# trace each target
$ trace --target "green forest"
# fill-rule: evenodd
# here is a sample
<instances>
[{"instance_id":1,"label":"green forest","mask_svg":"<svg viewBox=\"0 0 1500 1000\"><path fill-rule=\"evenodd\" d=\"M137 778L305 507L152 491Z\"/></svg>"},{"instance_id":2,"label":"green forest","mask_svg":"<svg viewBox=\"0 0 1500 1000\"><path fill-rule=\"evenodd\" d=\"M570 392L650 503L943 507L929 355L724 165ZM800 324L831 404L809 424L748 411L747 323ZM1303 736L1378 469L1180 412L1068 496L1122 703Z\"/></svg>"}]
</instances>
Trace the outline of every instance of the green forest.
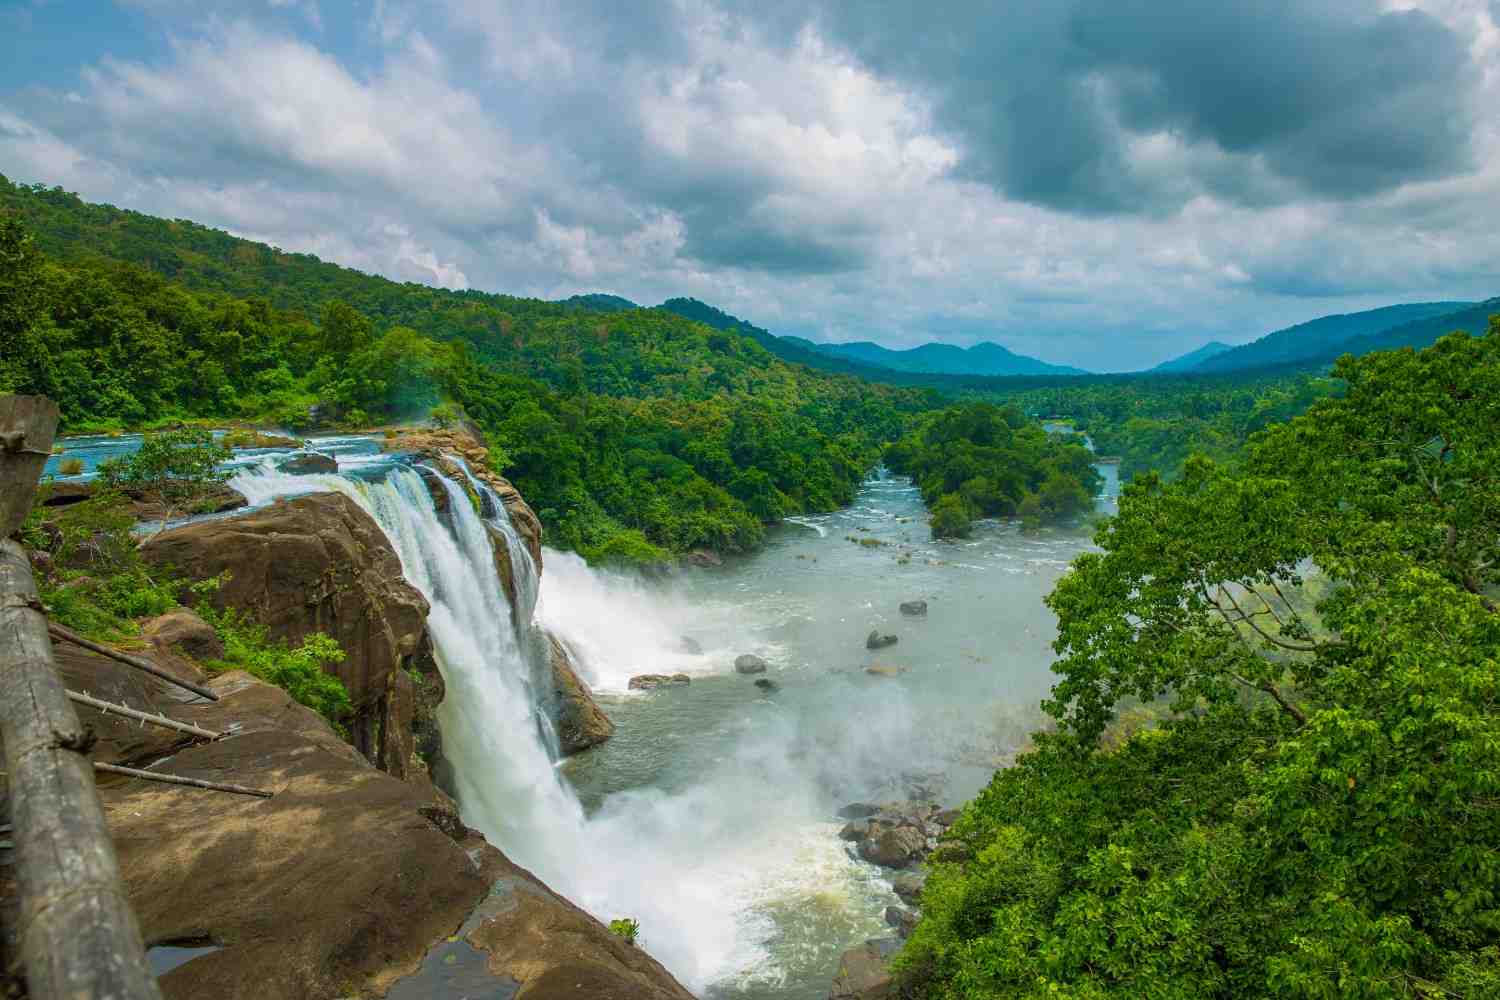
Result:
<instances>
[{"instance_id":1,"label":"green forest","mask_svg":"<svg viewBox=\"0 0 1500 1000\"><path fill-rule=\"evenodd\" d=\"M893 470L913 477L932 513L932 533L935 538L968 537L975 517L1017 516L1032 526L1078 516L1090 510L1101 484L1092 455L1078 439L1051 435L1013 406L1000 407L992 403L967 403L923 415L912 430L886 450L886 460Z\"/></svg>"},{"instance_id":2,"label":"green forest","mask_svg":"<svg viewBox=\"0 0 1500 1000\"><path fill-rule=\"evenodd\" d=\"M325 302L309 315L219 291L191 291L138 264L87 255L65 261L50 257L18 218L0 219L0 391L43 393L60 402L67 432L111 431L198 422L244 421L302 431L317 426L360 428L447 413L466 412L489 435L498 469L513 479L545 520L551 542L595 559L652 562L701 546L731 553L756 547L767 523L788 515L847 503L886 442L899 435L908 416L930 406L928 391L873 384L784 364L753 341L653 309L600 314L533 301L503 314L483 306L487 334L441 339L397 323L383 325L340 299Z\"/></svg>"},{"instance_id":3,"label":"green forest","mask_svg":"<svg viewBox=\"0 0 1500 1000\"><path fill-rule=\"evenodd\" d=\"M899 960L910 990L929 998L1155 997L1472 998L1500 996L1500 391L1500 316L1484 338L1453 334L1427 349L1345 358L1335 372L1347 391L1257 435L1236 463L1193 458L1172 483L1153 473L1135 478L1096 538L1100 551L1079 556L1047 601L1059 619L1050 727L968 807L957 830L972 860L938 863L923 895L924 917Z\"/></svg>"}]
</instances>

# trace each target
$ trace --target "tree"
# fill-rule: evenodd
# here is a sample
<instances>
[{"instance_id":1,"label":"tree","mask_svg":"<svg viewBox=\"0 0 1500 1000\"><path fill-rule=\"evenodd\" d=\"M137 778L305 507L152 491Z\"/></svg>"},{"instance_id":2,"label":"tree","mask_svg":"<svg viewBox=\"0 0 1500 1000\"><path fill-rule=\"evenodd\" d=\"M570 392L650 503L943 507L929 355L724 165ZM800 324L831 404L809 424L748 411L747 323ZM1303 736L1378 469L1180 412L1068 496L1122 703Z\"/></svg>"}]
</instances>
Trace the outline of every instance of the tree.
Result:
<instances>
[{"instance_id":1,"label":"tree","mask_svg":"<svg viewBox=\"0 0 1500 1000\"><path fill-rule=\"evenodd\" d=\"M967 538L971 532L971 515L965 502L959 495L950 493L941 497L931 509L931 534L934 539L953 538Z\"/></svg>"},{"instance_id":2,"label":"tree","mask_svg":"<svg viewBox=\"0 0 1500 1000\"><path fill-rule=\"evenodd\" d=\"M232 456L232 449L215 440L210 431L193 428L146 435L137 451L127 456L108 460L99 466L98 473L101 481L107 488L138 495L143 499L160 506L162 524L186 508L212 485L223 482L229 476L218 467Z\"/></svg>"},{"instance_id":3,"label":"tree","mask_svg":"<svg viewBox=\"0 0 1500 1000\"><path fill-rule=\"evenodd\" d=\"M1500 329L1486 337L1449 336L1428 349L1342 359L1337 370L1349 391L1257 436L1237 468L1193 458L1177 482L1138 476L1096 538L1101 551L1080 556L1047 600L1059 618L1057 684L1046 706L1058 729L990 783L953 831L974 853L969 865L939 865L923 894L924 916L902 959L905 973L927 996L1424 998L1500 996L1500 613L1495 607L1500 520L1495 497L1500 458ZM1126 704L1142 705L1160 724L1128 739L1102 742Z\"/></svg>"}]
</instances>

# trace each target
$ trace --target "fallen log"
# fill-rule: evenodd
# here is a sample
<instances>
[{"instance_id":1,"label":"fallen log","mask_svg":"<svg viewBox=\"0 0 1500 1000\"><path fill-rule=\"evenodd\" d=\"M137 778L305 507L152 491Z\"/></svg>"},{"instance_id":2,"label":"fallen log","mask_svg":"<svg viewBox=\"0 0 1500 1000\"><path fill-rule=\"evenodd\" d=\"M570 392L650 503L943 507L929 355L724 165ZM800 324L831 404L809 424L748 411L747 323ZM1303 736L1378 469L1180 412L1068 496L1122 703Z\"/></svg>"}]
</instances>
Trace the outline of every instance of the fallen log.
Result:
<instances>
[{"instance_id":1,"label":"fallen log","mask_svg":"<svg viewBox=\"0 0 1500 1000\"><path fill-rule=\"evenodd\" d=\"M109 714L113 714L185 733L209 740L218 740L223 734L208 730L158 714L150 713L98 699L84 693L69 690L65 693L70 700Z\"/></svg>"},{"instance_id":2,"label":"fallen log","mask_svg":"<svg viewBox=\"0 0 1500 1000\"><path fill-rule=\"evenodd\" d=\"M235 784L209 781L177 775L165 774L99 762L94 762L94 769L98 772L117 774L135 778L204 789L228 792L266 798L272 797L274 793Z\"/></svg>"},{"instance_id":3,"label":"fallen log","mask_svg":"<svg viewBox=\"0 0 1500 1000\"><path fill-rule=\"evenodd\" d=\"M147 673L169 683L183 688L212 701L219 701L219 695L211 689L187 680L179 678L144 659L89 640L56 623L48 623L48 632L53 638L75 645Z\"/></svg>"}]
</instances>

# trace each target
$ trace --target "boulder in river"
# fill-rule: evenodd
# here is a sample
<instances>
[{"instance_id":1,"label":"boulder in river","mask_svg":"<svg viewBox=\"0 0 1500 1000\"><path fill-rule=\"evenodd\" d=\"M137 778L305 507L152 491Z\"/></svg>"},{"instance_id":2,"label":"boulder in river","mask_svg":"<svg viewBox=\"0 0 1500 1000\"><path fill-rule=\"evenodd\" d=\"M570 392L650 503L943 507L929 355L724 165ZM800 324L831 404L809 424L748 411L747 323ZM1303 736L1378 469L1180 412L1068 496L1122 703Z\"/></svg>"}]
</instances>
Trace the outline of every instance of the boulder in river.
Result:
<instances>
[{"instance_id":1,"label":"boulder in river","mask_svg":"<svg viewBox=\"0 0 1500 1000\"><path fill-rule=\"evenodd\" d=\"M875 804L858 802L849 804L838 810L837 814L840 818L851 819L865 819L876 815L882 811L882 807Z\"/></svg>"},{"instance_id":2,"label":"boulder in river","mask_svg":"<svg viewBox=\"0 0 1500 1000\"><path fill-rule=\"evenodd\" d=\"M870 940L843 953L829 996L829 1000L894 1000L893 978L887 963L899 946L899 940L891 939Z\"/></svg>"},{"instance_id":3,"label":"boulder in river","mask_svg":"<svg viewBox=\"0 0 1500 1000\"><path fill-rule=\"evenodd\" d=\"M631 677L628 682L628 688L632 690L651 690L660 687L686 685L691 682L691 678L686 674L679 673L674 675L658 674L644 674Z\"/></svg>"},{"instance_id":4,"label":"boulder in river","mask_svg":"<svg viewBox=\"0 0 1500 1000\"><path fill-rule=\"evenodd\" d=\"M317 451L303 450L278 462L279 470L290 475L335 474L338 470L338 464L334 457Z\"/></svg>"},{"instance_id":5,"label":"boulder in river","mask_svg":"<svg viewBox=\"0 0 1500 1000\"><path fill-rule=\"evenodd\" d=\"M883 635L877 630L872 630L867 637L865 644L867 649L872 650L885 648L896 644L899 640L897 636L892 634L887 634Z\"/></svg>"},{"instance_id":6,"label":"boulder in river","mask_svg":"<svg viewBox=\"0 0 1500 1000\"><path fill-rule=\"evenodd\" d=\"M869 835L870 823L866 820L851 820L839 831L839 838L844 841L859 842L863 840Z\"/></svg>"},{"instance_id":7,"label":"boulder in river","mask_svg":"<svg viewBox=\"0 0 1500 1000\"><path fill-rule=\"evenodd\" d=\"M769 664L762 658L753 654L742 654L736 658L734 666L737 672L744 674L764 673L767 669Z\"/></svg>"},{"instance_id":8,"label":"boulder in river","mask_svg":"<svg viewBox=\"0 0 1500 1000\"><path fill-rule=\"evenodd\" d=\"M885 908L884 918L887 925L893 928L902 939L909 937L919 921L919 914L905 907L892 905Z\"/></svg>"},{"instance_id":9,"label":"boulder in river","mask_svg":"<svg viewBox=\"0 0 1500 1000\"><path fill-rule=\"evenodd\" d=\"M586 683L577 675L569 650L558 638L548 633L553 684L553 705L554 723L561 753L566 756L606 741L614 732L614 724L596 704Z\"/></svg>"},{"instance_id":10,"label":"boulder in river","mask_svg":"<svg viewBox=\"0 0 1500 1000\"><path fill-rule=\"evenodd\" d=\"M893 892L908 905L918 905L925 885L926 875L912 872L904 872L896 875L892 880Z\"/></svg>"},{"instance_id":11,"label":"boulder in river","mask_svg":"<svg viewBox=\"0 0 1500 1000\"><path fill-rule=\"evenodd\" d=\"M913 601L902 602L899 606L900 612L904 615L918 617L927 615L928 607L926 600L911 600Z\"/></svg>"},{"instance_id":12,"label":"boulder in river","mask_svg":"<svg viewBox=\"0 0 1500 1000\"><path fill-rule=\"evenodd\" d=\"M761 678L754 681L754 685L758 688L769 693L779 690L780 686L775 681L765 678Z\"/></svg>"},{"instance_id":13,"label":"boulder in river","mask_svg":"<svg viewBox=\"0 0 1500 1000\"><path fill-rule=\"evenodd\" d=\"M705 568L721 567L723 563L722 557L710 550L704 549L698 549L690 552L684 557L684 561L690 565Z\"/></svg>"},{"instance_id":14,"label":"boulder in river","mask_svg":"<svg viewBox=\"0 0 1500 1000\"><path fill-rule=\"evenodd\" d=\"M884 867L898 868L903 867L915 859L927 849L926 837L919 829L909 826L900 826L875 832L860 843L859 851L861 858Z\"/></svg>"},{"instance_id":15,"label":"boulder in river","mask_svg":"<svg viewBox=\"0 0 1500 1000\"><path fill-rule=\"evenodd\" d=\"M701 644L696 640L688 636L680 636L678 643L678 648L684 653L691 655L702 655L704 650Z\"/></svg>"}]
</instances>

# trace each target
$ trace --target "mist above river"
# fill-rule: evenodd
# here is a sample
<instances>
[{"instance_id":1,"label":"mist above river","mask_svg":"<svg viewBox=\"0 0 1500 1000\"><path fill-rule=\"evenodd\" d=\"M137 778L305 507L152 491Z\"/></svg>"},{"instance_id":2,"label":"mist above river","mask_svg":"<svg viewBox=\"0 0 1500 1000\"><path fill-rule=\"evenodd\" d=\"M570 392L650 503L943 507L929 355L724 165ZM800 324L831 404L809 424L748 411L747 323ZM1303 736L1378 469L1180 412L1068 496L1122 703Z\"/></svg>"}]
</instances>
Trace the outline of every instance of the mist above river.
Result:
<instances>
[{"instance_id":1,"label":"mist above river","mask_svg":"<svg viewBox=\"0 0 1500 1000\"><path fill-rule=\"evenodd\" d=\"M880 915L890 902L889 872L851 857L837 835L836 809L850 802L906 798L917 785L951 806L970 798L1039 723L1038 703L1051 686L1053 619L1041 600L1089 538L1085 529L1022 533L1016 525L982 522L968 541L933 543L919 494L905 479L871 479L848 509L781 525L760 553L656 582L591 569L572 554L547 552L537 618L575 648L581 671L618 727L613 739L561 765L588 812L595 864L613 869L610 905L642 922L642 943L693 988L712 996L823 997L842 949L887 932ZM693 677L691 685L627 693L632 674L681 672ZM777 690L767 693L733 668L741 652L763 656ZM896 645L873 652L864 648L870 630L900 637ZM899 604L925 599L927 616L902 616Z\"/></svg>"}]
</instances>

